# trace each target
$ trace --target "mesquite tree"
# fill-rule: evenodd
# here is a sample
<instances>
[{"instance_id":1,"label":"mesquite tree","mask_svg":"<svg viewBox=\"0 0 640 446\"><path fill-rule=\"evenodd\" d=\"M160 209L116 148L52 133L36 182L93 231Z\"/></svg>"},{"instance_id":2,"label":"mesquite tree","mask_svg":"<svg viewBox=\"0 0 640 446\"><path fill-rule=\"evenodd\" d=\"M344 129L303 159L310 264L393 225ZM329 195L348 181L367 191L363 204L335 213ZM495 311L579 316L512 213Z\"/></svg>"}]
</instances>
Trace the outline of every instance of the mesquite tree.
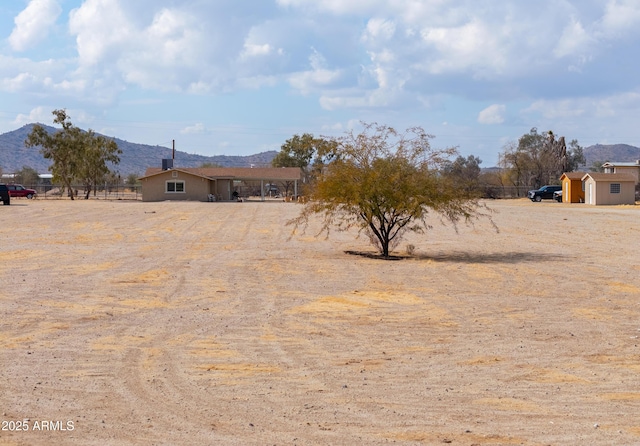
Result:
<instances>
[{"instance_id":1,"label":"mesquite tree","mask_svg":"<svg viewBox=\"0 0 640 446\"><path fill-rule=\"evenodd\" d=\"M312 185L310 200L303 209L299 217L289 222L296 227L306 227L312 215L319 214L323 219L322 230L328 234L331 226L343 231L355 226L367 235L383 257L388 258L392 249L407 231L422 232L430 227L426 219L430 212L455 225L462 220L466 221L489 215L474 195L470 194L449 175L443 174L442 169L457 152L454 148L439 150L432 149L429 142L432 137L419 127L410 128L401 134L389 126L363 123L364 130L358 134L351 132L342 137L331 139L332 144L329 159Z\"/></svg>"}]
</instances>

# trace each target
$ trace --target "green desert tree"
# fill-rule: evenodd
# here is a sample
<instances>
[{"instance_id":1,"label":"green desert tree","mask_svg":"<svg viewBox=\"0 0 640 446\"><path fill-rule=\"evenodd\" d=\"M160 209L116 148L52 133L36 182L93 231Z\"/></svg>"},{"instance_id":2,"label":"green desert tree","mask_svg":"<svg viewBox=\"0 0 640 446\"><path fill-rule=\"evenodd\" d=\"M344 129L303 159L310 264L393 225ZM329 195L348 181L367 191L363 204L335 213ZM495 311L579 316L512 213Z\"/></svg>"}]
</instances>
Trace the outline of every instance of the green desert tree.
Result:
<instances>
[{"instance_id":1,"label":"green desert tree","mask_svg":"<svg viewBox=\"0 0 640 446\"><path fill-rule=\"evenodd\" d=\"M307 168L314 156L315 152L316 139L312 134L306 133L301 136L296 134L282 145L279 153L272 159L272 167L299 167L303 169Z\"/></svg>"},{"instance_id":2,"label":"green desert tree","mask_svg":"<svg viewBox=\"0 0 640 446\"><path fill-rule=\"evenodd\" d=\"M442 172L443 166L458 152L454 148L435 150L431 148L429 141L432 137L419 127L407 129L403 134L388 126L363 123L363 131L355 135L352 131L341 137L331 139L332 147L331 158L312 185L310 199L297 218L290 221L296 231L297 227L305 228L313 215L319 215L322 219L321 231L328 235L331 228L346 230L355 227L366 234L384 258L388 258L392 250L407 231L422 233L431 227L427 220L428 215L432 212L455 226L462 220L467 221L489 214L476 198Z\"/></svg>"},{"instance_id":3,"label":"green desert tree","mask_svg":"<svg viewBox=\"0 0 640 446\"><path fill-rule=\"evenodd\" d=\"M305 133L302 135L295 135L283 144L280 151L272 160L272 167L297 167L301 168L303 175L303 182L307 184L311 183L319 168L322 159L326 158L328 153L330 152L331 142L324 138L315 137L311 134Z\"/></svg>"},{"instance_id":4,"label":"green desert tree","mask_svg":"<svg viewBox=\"0 0 640 446\"><path fill-rule=\"evenodd\" d=\"M526 151L520 150L517 144L513 142L509 142L504 146L504 150L499 155L499 165L501 168L501 178L504 183L515 187L519 195L522 188L527 188L531 183L529 164L530 166L530 157Z\"/></svg>"},{"instance_id":5,"label":"green desert tree","mask_svg":"<svg viewBox=\"0 0 640 446\"><path fill-rule=\"evenodd\" d=\"M590 172L600 172L600 173L604 172L604 169L603 164L608 161L593 161L589 169Z\"/></svg>"},{"instance_id":6,"label":"green desert tree","mask_svg":"<svg viewBox=\"0 0 640 446\"><path fill-rule=\"evenodd\" d=\"M83 182L88 195L97 182L102 180L109 171L107 163L118 164L121 151L113 140L97 135L91 130L85 132L72 124L65 110L56 109L52 113L54 117L54 123L63 127L51 135L43 126L36 124L24 143L28 147L41 146L41 151L44 157L53 161L50 167L54 181L61 182L70 193L71 199L75 199L72 190L72 181L77 180Z\"/></svg>"},{"instance_id":7,"label":"green desert tree","mask_svg":"<svg viewBox=\"0 0 640 446\"><path fill-rule=\"evenodd\" d=\"M76 174L76 178L81 181L84 186L85 194L85 199L89 198L91 191L95 192L98 185L104 183L111 172L107 163L117 164L119 161L119 155L121 151L113 140L100 135L97 135L91 130L81 133L84 141L81 151L82 157L78 165L78 171Z\"/></svg>"},{"instance_id":8,"label":"green desert tree","mask_svg":"<svg viewBox=\"0 0 640 446\"><path fill-rule=\"evenodd\" d=\"M448 161L444 163L443 169L443 173L448 176L457 183L457 185L463 188L467 194L471 195L476 194L480 194L481 190L480 178L481 170L480 165L482 162L480 158L472 155L470 155L466 158L460 155L453 161Z\"/></svg>"},{"instance_id":9,"label":"green desert tree","mask_svg":"<svg viewBox=\"0 0 640 446\"><path fill-rule=\"evenodd\" d=\"M28 187L37 185L39 181L39 176L38 172L34 168L27 166L23 166L23 168L15 172L15 182L19 183Z\"/></svg>"},{"instance_id":10,"label":"green desert tree","mask_svg":"<svg viewBox=\"0 0 640 446\"><path fill-rule=\"evenodd\" d=\"M65 110L53 110L54 123L62 126L62 129L50 135L43 126L36 124L25 141L26 147L41 146L41 152L46 159L53 160L49 170L53 173L53 182L62 182L65 188L70 192L72 192L72 182L77 171L77 162L78 154L82 149L80 129L72 125L67 116ZM73 193L71 193L71 199L73 199Z\"/></svg>"},{"instance_id":11,"label":"green desert tree","mask_svg":"<svg viewBox=\"0 0 640 446\"><path fill-rule=\"evenodd\" d=\"M127 175L126 180L126 185L133 190L136 186L138 183L138 178L142 175L139 175L135 173L131 173Z\"/></svg>"}]
</instances>

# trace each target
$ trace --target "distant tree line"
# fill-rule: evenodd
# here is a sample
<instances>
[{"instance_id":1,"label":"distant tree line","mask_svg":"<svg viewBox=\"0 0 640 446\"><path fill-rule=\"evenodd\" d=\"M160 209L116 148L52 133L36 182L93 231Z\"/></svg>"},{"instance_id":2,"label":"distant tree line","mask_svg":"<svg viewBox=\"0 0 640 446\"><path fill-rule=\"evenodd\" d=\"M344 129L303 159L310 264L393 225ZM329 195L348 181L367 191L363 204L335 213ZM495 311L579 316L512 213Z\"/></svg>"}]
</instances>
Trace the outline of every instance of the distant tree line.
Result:
<instances>
[{"instance_id":1,"label":"distant tree line","mask_svg":"<svg viewBox=\"0 0 640 446\"><path fill-rule=\"evenodd\" d=\"M529 133L522 136L517 143L508 143L500 154L499 165L502 169L501 183L519 187L524 186L538 188L547 184L559 184L559 179L563 173L574 171L586 162L582 148L574 138L567 147L564 136L557 138L551 130L545 133L538 133L537 128L532 128Z\"/></svg>"},{"instance_id":2,"label":"distant tree line","mask_svg":"<svg viewBox=\"0 0 640 446\"><path fill-rule=\"evenodd\" d=\"M40 181L39 173L36 170L29 166L23 166L23 168L15 172L14 173L13 181L20 184L32 186L37 185Z\"/></svg>"},{"instance_id":3,"label":"distant tree line","mask_svg":"<svg viewBox=\"0 0 640 446\"><path fill-rule=\"evenodd\" d=\"M493 198L501 196L501 191L506 189L523 190L530 188L538 188L546 184L558 184L562 173L576 170L585 163L583 149L574 138L567 147L564 137L556 137L553 131L539 133L537 128L532 128L529 133L525 134L516 142L509 142L499 154L499 165L497 169L485 170L481 168L482 160L473 154L466 157L459 155L454 159L446 159L441 163L439 174L453 181L470 196ZM310 185L324 166L323 157L334 150L336 142L330 138L322 138L306 133L302 135L295 135L283 144L280 151L271 163L275 167L300 167L303 172L304 183ZM594 164L590 170L598 169Z\"/></svg>"}]
</instances>

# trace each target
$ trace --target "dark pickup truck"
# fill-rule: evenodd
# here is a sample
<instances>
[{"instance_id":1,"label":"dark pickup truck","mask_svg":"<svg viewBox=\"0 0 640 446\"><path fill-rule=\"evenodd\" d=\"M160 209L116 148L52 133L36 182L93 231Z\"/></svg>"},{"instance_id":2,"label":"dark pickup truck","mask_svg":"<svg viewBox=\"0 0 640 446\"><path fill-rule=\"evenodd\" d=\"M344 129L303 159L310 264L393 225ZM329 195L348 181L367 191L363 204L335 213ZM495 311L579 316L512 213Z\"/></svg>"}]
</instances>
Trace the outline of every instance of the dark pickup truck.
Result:
<instances>
[{"instance_id":1,"label":"dark pickup truck","mask_svg":"<svg viewBox=\"0 0 640 446\"><path fill-rule=\"evenodd\" d=\"M3 203L5 205L10 205L10 195L6 184L0 184L0 199Z\"/></svg>"},{"instance_id":2,"label":"dark pickup truck","mask_svg":"<svg viewBox=\"0 0 640 446\"><path fill-rule=\"evenodd\" d=\"M562 190L562 186L558 185L545 185L539 189L533 190L528 191L528 198L535 202L539 202L543 199L554 199L554 192Z\"/></svg>"}]
</instances>

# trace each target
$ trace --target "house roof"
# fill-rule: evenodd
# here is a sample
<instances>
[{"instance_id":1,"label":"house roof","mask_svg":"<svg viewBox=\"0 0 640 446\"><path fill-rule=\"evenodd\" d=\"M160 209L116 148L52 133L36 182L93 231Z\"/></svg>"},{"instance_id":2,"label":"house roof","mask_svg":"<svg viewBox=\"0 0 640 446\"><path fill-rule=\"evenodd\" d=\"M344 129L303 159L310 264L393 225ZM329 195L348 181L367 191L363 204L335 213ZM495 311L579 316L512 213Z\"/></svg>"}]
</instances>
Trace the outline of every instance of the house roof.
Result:
<instances>
[{"instance_id":1,"label":"house roof","mask_svg":"<svg viewBox=\"0 0 640 446\"><path fill-rule=\"evenodd\" d=\"M623 173L606 173L594 172L590 172L585 174L582 178L583 182L587 177L590 177L597 182L598 181L602 181L631 182L635 183L636 179L632 175Z\"/></svg>"},{"instance_id":2,"label":"house roof","mask_svg":"<svg viewBox=\"0 0 640 446\"><path fill-rule=\"evenodd\" d=\"M300 180L302 176L301 169L296 167L270 168L235 168L213 167L211 168L175 168L170 170L178 171L210 179L227 179L250 180L270 180L289 181ZM154 176L166 172L159 168L154 167L147 169L143 178Z\"/></svg>"},{"instance_id":3,"label":"house roof","mask_svg":"<svg viewBox=\"0 0 640 446\"><path fill-rule=\"evenodd\" d=\"M164 170L160 168L147 168L145 175L137 179L143 179L159 175L165 174L169 172L174 171L183 172L192 175L208 179L208 177L202 175L196 172L192 172L191 170L187 169L172 169Z\"/></svg>"},{"instance_id":4,"label":"house roof","mask_svg":"<svg viewBox=\"0 0 640 446\"><path fill-rule=\"evenodd\" d=\"M633 162L606 162L601 166L606 167L640 167L640 160Z\"/></svg>"},{"instance_id":5,"label":"house roof","mask_svg":"<svg viewBox=\"0 0 640 446\"><path fill-rule=\"evenodd\" d=\"M577 171L573 172L564 172L560 178L561 180L566 177L567 178L571 180L580 180L585 176L586 172Z\"/></svg>"}]
</instances>

